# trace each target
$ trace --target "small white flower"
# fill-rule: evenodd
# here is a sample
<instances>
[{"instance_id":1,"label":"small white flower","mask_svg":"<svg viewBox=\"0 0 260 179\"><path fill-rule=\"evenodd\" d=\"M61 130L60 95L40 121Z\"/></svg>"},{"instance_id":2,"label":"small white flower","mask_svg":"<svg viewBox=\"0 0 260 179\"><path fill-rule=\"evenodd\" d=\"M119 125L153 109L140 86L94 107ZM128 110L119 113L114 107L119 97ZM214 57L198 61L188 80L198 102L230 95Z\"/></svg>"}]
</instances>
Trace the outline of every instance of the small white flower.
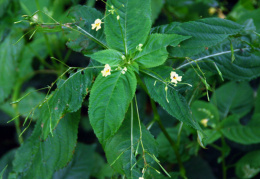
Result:
<instances>
[{"instance_id":1,"label":"small white flower","mask_svg":"<svg viewBox=\"0 0 260 179\"><path fill-rule=\"evenodd\" d=\"M101 25L102 21L100 19L96 19L94 23L95 24L91 24L92 26L92 31L93 29L94 31L95 27L97 32L100 28L101 30Z\"/></svg>"},{"instance_id":2,"label":"small white flower","mask_svg":"<svg viewBox=\"0 0 260 179\"><path fill-rule=\"evenodd\" d=\"M172 82L176 84L179 82L177 81L182 81L182 76L179 76L176 72L172 71L170 74L171 83Z\"/></svg>"},{"instance_id":3,"label":"small white flower","mask_svg":"<svg viewBox=\"0 0 260 179\"><path fill-rule=\"evenodd\" d=\"M124 61L126 58L123 54L121 57Z\"/></svg>"},{"instance_id":4,"label":"small white flower","mask_svg":"<svg viewBox=\"0 0 260 179\"><path fill-rule=\"evenodd\" d=\"M111 71L112 71L110 66L108 65L110 64L106 64L104 70L100 72L102 73L102 76L108 77L106 76L111 75Z\"/></svg>"},{"instance_id":5,"label":"small white flower","mask_svg":"<svg viewBox=\"0 0 260 179\"><path fill-rule=\"evenodd\" d=\"M117 14L117 20L121 19L120 18L119 14L118 16Z\"/></svg>"}]
</instances>

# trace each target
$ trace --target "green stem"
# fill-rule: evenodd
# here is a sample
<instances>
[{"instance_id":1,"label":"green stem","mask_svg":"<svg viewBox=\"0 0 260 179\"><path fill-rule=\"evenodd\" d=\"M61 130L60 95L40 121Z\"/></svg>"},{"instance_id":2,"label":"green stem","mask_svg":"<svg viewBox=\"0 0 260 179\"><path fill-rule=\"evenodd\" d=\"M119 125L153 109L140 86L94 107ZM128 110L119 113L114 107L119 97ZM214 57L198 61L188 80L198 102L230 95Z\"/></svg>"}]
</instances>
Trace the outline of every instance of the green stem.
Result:
<instances>
[{"instance_id":1,"label":"green stem","mask_svg":"<svg viewBox=\"0 0 260 179\"><path fill-rule=\"evenodd\" d=\"M177 141L177 146L179 149L181 137L181 133L183 126L183 122L181 122L180 125L178 132Z\"/></svg>"},{"instance_id":2,"label":"green stem","mask_svg":"<svg viewBox=\"0 0 260 179\"><path fill-rule=\"evenodd\" d=\"M20 137L21 132L20 125L19 117L14 120L15 124L16 131L18 138L18 139L20 146L23 142L23 139L21 135ZM22 84L23 83L20 82L16 83L16 84L14 88L12 99L12 101L16 101L19 97L19 95ZM15 112L15 116L18 116L19 114L18 108L18 104L14 104L12 105L13 107Z\"/></svg>"},{"instance_id":3,"label":"green stem","mask_svg":"<svg viewBox=\"0 0 260 179\"><path fill-rule=\"evenodd\" d=\"M222 165L223 179L227 179L226 170L225 154L225 153L224 149L223 151L225 144L225 140L223 135L221 135L222 151L221 149L222 159Z\"/></svg>"}]
</instances>

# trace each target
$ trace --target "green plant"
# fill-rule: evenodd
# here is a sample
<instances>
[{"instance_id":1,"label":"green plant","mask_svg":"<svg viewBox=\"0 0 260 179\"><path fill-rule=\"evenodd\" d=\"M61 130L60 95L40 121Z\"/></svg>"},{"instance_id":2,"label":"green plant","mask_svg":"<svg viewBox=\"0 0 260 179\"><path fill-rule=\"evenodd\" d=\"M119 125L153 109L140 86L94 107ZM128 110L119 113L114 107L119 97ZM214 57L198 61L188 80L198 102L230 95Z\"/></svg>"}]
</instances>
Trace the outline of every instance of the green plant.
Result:
<instances>
[{"instance_id":1,"label":"green plant","mask_svg":"<svg viewBox=\"0 0 260 179\"><path fill-rule=\"evenodd\" d=\"M11 116L15 124L20 147L5 156L13 161L11 167L7 167L8 178L89 178L90 176L98 178L112 177L141 178L163 178L167 176L186 178L190 176L183 163L209 146L215 148L222 153L217 161L222 163L223 178L227 178L227 166L225 158L230 154L230 148L226 140L246 145L260 143L260 136L258 128L259 106L259 94L255 100L253 88L247 82L260 76L259 29L255 28L254 21L248 19L243 25L229 20L217 18L207 18L186 22L176 22L151 28L158 13L155 4L162 4L162 1L118 0L101 1L107 6L104 14L89 6L76 5L69 9L68 15L71 20L66 20L60 23L67 13L58 10L61 5L65 6L66 2L57 1L49 6L52 11L40 11L47 1L37 1L30 6L20 1L20 7L16 7L14 2L9 8L21 8L27 14L14 25L5 23L9 18L3 18L3 24L7 24L0 32L2 38L0 59L2 63L0 81L0 109ZM95 146L89 146L77 142L78 126L88 121L104 151L108 164L95 150ZM255 151L242 157L236 164L236 174L240 177L252 177L260 171L258 160L249 161L260 151ZM24 94L20 94L24 83L37 73L53 74L57 77L51 85L38 89L27 89ZM71 50L82 53L90 62L79 67L67 63ZM36 57L42 66L36 71L28 66ZM153 119L144 115L144 106L147 102L153 113ZM167 111L172 121L168 128L162 116ZM61 53L65 40L70 49L65 56ZM240 125L240 118L253 119L246 125ZM29 137L24 137L32 127L32 123L36 123ZM178 169L172 170L168 167L172 163L178 165ZM81 113L88 113L88 119L81 117ZM26 36L33 40L25 43ZM45 96L37 91L46 90ZM35 12L30 11L36 7L40 10ZM221 140L220 146L213 142ZM235 9L230 16L235 18ZM0 7L7 7L9 1ZM21 118L24 126L21 131ZM80 166L89 169L79 170ZM224 79L232 82L223 83ZM88 1L89 5L96 2ZM44 60L50 55L49 61ZM20 29L26 29L23 34ZM199 100L205 98L208 102ZM31 99L31 105L26 106ZM6 31L11 27L12 31Z\"/></svg>"}]
</instances>

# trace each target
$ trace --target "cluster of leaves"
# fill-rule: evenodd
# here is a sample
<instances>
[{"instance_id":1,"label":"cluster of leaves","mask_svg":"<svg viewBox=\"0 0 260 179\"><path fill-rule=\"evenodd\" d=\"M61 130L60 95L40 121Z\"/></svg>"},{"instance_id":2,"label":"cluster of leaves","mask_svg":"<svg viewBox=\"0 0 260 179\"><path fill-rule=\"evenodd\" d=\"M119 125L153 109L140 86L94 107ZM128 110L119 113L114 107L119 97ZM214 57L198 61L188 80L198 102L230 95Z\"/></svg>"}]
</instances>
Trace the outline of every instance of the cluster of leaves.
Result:
<instances>
[{"instance_id":1,"label":"cluster of leaves","mask_svg":"<svg viewBox=\"0 0 260 179\"><path fill-rule=\"evenodd\" d=\"M16 127L20 147L10 151L0 160L1 175L5 178L86 178L94 177L100 178L124 176L128 178L160 178L173 177L192 178L193 173L188 166L195 162L204 163L197 167L207 168L209 174L201 173L209 178L215 178L208 165L200 157L192 158L204 149L199 148L213 147L220 151L221 155L215 163L222 162L224 179L228 168L225 159L232 152L229 145L256 145L260 143L260 134L258 128L260 112L260 88L251 88L249 81L260 77L259 25L257 4L241 0L227 17L233 21L214 17L195 20L185 16L185 8L177 10L175 9L189 1L181 1L175 6L170 1L154 0L107 0L104 14L92 7L96 1L88 1L88 5L75 5L64 13L64 9L69 2L52 1L20 1L18 6L16 1L0 1L0 9L8 9L1 14L0 45L0 109L11 117ZM252 178L260 172L260 164L258 158L259 146L235 161L236 175L242 178ZM78 142L78 129L89 121L91 127L85 127L94 132L101 146L89 145ZM151 27L161 11L163 7L167 16L173 12L182 20L188 19L195 21L183 22L173 22L169 24ZM27 81L35 75L48 73L55 77L51 82L30 88ZM77 67L68 61L71 51L79 52L84 55L83 59L91 59L88 65L83 62ZM201 0L193 3L191 7L203 4L216 10L220 18L222 5L213 0ZM176 72L183 80L176 84L170 81L170 72ZM106 64L112 67L111 74L105 77L101 72ZM96 19L101 19L101 29L93 31L92 26ZM107 164L101 154L94 150L101 148L104 150ZM145 110L153 110L153 119L145 114ZM63 56L65 41L69 50ZM8 23L11 18L17 20L17 24ZM32 62L36 59L39 67L33 67ZM168 169L173 164L178 164L175 170ZM19 19L19 11L26 15ZM47 93L38 92L39 86ZM248 13L240 13L241 9L245 9ZM88 119L82 117L87 113ZM11 12L16 9L17 14ZM214 13L207 13L209 17ZM28 41L21 37L28 37Z\"/></svg>"}]
</instances>

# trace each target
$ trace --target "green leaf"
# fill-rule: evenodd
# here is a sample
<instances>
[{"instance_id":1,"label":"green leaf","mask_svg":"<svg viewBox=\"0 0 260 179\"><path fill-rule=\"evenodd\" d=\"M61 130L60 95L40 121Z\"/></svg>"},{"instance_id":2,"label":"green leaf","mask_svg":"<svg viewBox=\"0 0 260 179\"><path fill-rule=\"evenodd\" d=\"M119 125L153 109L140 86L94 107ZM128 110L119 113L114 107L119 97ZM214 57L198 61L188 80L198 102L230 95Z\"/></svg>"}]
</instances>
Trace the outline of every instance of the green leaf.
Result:
<instances>
[{"instance_id":1,"label":"green leaf","mask_svg":"<svg viewBox=\"0 0 260 179\"><path fill-rule=\"evenodd\" d=\"M90 94L89 105L89 114L90 122L93 128L95 133L99 140L101 144L104 144L107 139L114 135L121 125L130 103L135 93L136 87L136 79L135 75L133 71L129 69L124 75L119 71L112 72L112 74L106 77L104 77L100 74L97 78L93 86Z\"/></svg>"},{"instance_id":2,"label":"green leaf","mask_svg":"<svg viewBox=\"0 0 260 179\"><path fill-rule=\"evenodd\" d=\"M133 59L134 60L144 67L149 68L158 66L163 64L166 60L168 56L168 53L166 47L169 45L173 46L177 46L180 42L185 40L189 38L189 37L174 34L168 35L170 34L153 34L151 35L150 35L142 50L138 52L137 53Z\"/></svg>"},{"instance_id":3,"label":"green leaf","mask_svg":"<svg viewBox=\"0 0 260 179\"><path fill-rule=\"evenodd\" d=\"M8 178L9 173L12 171L12 161L13 161L16 150L17 149L14 149L9 151L1 157L0 162L0 172L1 170L0 177L1 179L5 179Z\"/></svg>"},{"instance_id":4,"label":"green leaf","mask_svg":"<svg viewBox=\"0 0 260 179\"><path fill-rule=\"evenodd\" d=\"M168 140L162 132L158 135L158 136L156 140L158 143L160 147L159 148L159 157L162 159L167 161L167 162L175 164L179 162L177 160L175 154L175 153ZM181 139L180 137L181 142L178 148L178 151L181 157L181 161L185 162L186 161L190 158L189 150L187 146L190 144L190 141L184 132L181 133ZM176 143L177 143L178 129L176 128L168 128L166 129L172 140Z\"/></svg>"},{"instance_id":5,"label":"green leaf","mask_svg":"<svg viewBox=\"0 0 260 179\"><path fill-rule=\"evenodd\" d=\"M19 58L18 71L19 78L25 78L23 77L28 76L32 77L33 70L32 66L32 62L35 56L36 57L40 59L44 59L46 58L48 54L48 50L46 46L46 42L44 37L39 35L30 43L26 44L21 53L21 58ZM53 43L51 47L52 48L57 48ZM50 37L52 36L47 36Z\"/></svg>"},{"instance_id":6,"label":"green leaf","mask_svg":"<svg viewBox=\"0 0 260 179\"><path fill-rule=\"evenodd\" d=\"M151 0L151 7L152 17L151 17L153 24L155 21L158 17L164 4L164 1L162 0Z\"/></svg>"},{"instance_id":7,"label":"green leaf","mask_svg":"<svg viewBox=\"0 0 260 179\"><path fill-rule=\"evenodd\" d=\"M2 170L0 174L0 178L3 179L3 176L5 171L8 166L7 164L3 170Z\"/></svg>"},{"instance_id":8,"label":"green leaf","mask_svg":"<svg viewBox=\"0 0 260 179\"><path fill-rule=\"evenodd\" d=\"M246 20L251 19L253 20L256 26L257 31L260 32L259 30L260 28L260 16L259 18L260 9L255 9L254 4L250 1L239 1L232 10L229 14L228 16L233 19L239 23L244 23Z\"/></svg>"},{"instance_id":9,"label":"green leaf","mask_svg":"<svg viewBox=\"0 0 260 179\"><path fill-rule=\"evenodd\" d=\"M92 145L92 146L81 143L78 143L73 158L70 162L65 168L61 169L54 173L52 179L67 179L82 178L87 179L94 175L96 171L100 174L104 168L108 166L105 164L104 159L97 153L95 153L95 149L96 147ZM107 169L107 173L105 174L103 173L104 177L107 176L113 172L111 167Z\"/></svg>"},{"instance_id":10,"label":"green leaf","mask_svg":"<svg viewBox=\"0 0 260 179\"><path fill-rule=\"evenodd\" d=\"M141 172L142 168L138 168L144 164L142 157L146 157L146 161L149 165L154 162L150 155L157 156L158 150L158 145L154 138L142 123L139 127L138 119L136 113L136 107L133 111L133 116L131 116L131 110L129 110L124 121L122 125L118 131L114 136L107 140L105 148L104 148L108 162L113 169L118 172L122 174L126 175L127 178L136 178L141 177ZM141 127L142 138L142 142L146 153L143 153L141 144L140 143L141 138L140 135L140 127Z\"/></svg>"},{"instance_id":11,"label":"green leaf","mask_svg":"<svg viewBox=\"0 0 260 179\"><path fill-rule=\"evenodd\" d=\"M204 132L206 137L204 141L205 145L211 144L215 142L217 140L221 138L221 132L220 132L216 130L209 129L206 129L202 131Z\"/></svg>"},{"instance_id":12,"label":"green leaf","mask_svg":"<svg viewBox=\"0 0 260 179\"><path fill-rule=\"evenodd\" d=\"M235 169L236 175L240 178L252 178L260 172L260 152L258 149L257 151L253 151L248 153L241 158L240 159L236 164L236 168Z\"/></svg>"},{"instance_id":13,"label":"green leaf","mask_svg":"<svg viewBox=\"0 0 260 179\"><path fill-rule=\"evenodd\" d=\"M97 46L98 41L105 45L105 39L103 27L97 31L96 30L92 30L92 28L91 24L93 24L94 23L96 19L102 19L103 16L102 13L93 8L86 6L77 5L72 8L69 12L69 17L73 19L74 23L78 26L77 29L79 32L72 31L69 35L69 41L67 42L67 46L73 50L79 52L88 52L89 50L93 50L98 47ZM94 42L95 40L97 43Z\"/></svg>"},{"instance_id":14,"label":"green leaf","mask_svg":"<svg viewBox=\"0 0 260 179\"><path fill-rule=\"evenodd\" d=\"M135 51L138 44L144 44L150 31L151 27L151 7L150 0L143 1L137 0L108 0L107 3L106 10L105 27L105 31L107 43L110 48L115 49L122 52L125 52L125 55L133 53ZM109 10L111 10L111 6L113 6L115 10L114 14L109 14ZM119 20L116 19L119 14Z\"/></svg>"},{"instance_id":15,"label":"green leaf","mask_svg":"<svg viewBox=\"0 0 260 179\"><path fill-rule=\"evenodd\" d=\"M203 158L196 156L198 157L194 157L184 164L185 170L186 168L187 178L196 179L217 179L214 175L212 169L206 160L202 159Z\"/></svg>"},{"instance_id":16,"label":"green leaf","mask_svg":"<svg viewBox=\"0 0 260 179\"><path fill-rule=\"evenodd\" d=\"M33 109L42 102L45 96L44 94L37 92L36 91L34 88L29 88L23 93L25 94L22 94L24 98L18 103L17 102L19 114L20 115L25 118L30 114L30 118L35 119L39 119L39 108ZM0 106L0 110L1 110L9 116L9 120L5 121L3 118L1 121L3 123L2 125L8 124L7 123L8 121L13 118L17 116L17 114L12 106L11 102L9 101L6 102L1 105ZM12 123L9 124L13 125Z\"/></svg>"},{"instance_id":17,"label":"green leaf","mask_svg":"<svg viewBox=\"0 0 260 179\"><path fill-rule=\"evenodd\" d=\"M173 85L168 85L167 95L166 97L165 85L164 80L168 78L169 79L172 68L170 67L164 66L160 66L162 67L153 68L152 71L143 71L144 75L144 80L151 98L157 102L171 115L177 119L194 128L198 130L202 130L201 129L198 123L192 117L190 109L184 97L177 91ZM167 101L168 98L169 104ZM156 85L155 83L156 80Z\"/></svg>"},{"instance_id":18,"label":"green leaf","mask_svg":"<svg viewBox=\"0 0 260 179\"><path fill-rule=\"evenodd\" d=\"M69 112L76 112L81 106L84 99L86 95L89 91L92 85L92 81L94 77L94 68L89 68L91 69L79 70L75 73L71 74L69 78L64 81L60 81L57 88L52 95L49 96L44 102L44 103L40 109L40 117L43 124L42 131L43 138L46 139L50 132L55 129L57 125L65 114Z\"/></svg>"},{"instance_id":19,"label":"green leaf","mask_svg":"<svg viewBox=\"0 0 260 179\"><path fill-rule=\"evenodd\" d=\"M120 63L124 62L122 56L124 55L116 50L110 49L108 49L106 50L99 51L91 55L86 55L89 57L103 64L109 64L111 66L120 64Z\"/></svg>"},{"instance_id":20,"label":"green leaf","mask_svg":"<svg viewBox=\"0 0 260 179\"><path fill-rule=\"evenodd\" d=\"M221 129L222 132L228 139L238 143L246 145L259 143L260 141L260 134L259 127L260 123L259 119L260 115L258 114L256 114L249 122L247 125L243 125L240 123L240 119L239 115L232 115L222 121L221 126L222 126Z\"/></svg>"},{"instance_id":21,"label":"green leaf","mask_svg":"<svg viewBox=\"0 0 260 179\"><path fill-rule=\"evenodd\" d=\"M213 104L218 108L220 116L220 119L223 119L228 116L229 113L233 114L237 114L241 116L241 117L249 112L252 108L254 103L253 90L247 82L235 83L237 82L230 82L223 85L215 91L211 99L212 104Z\"/></svg>"},{"instance_id":22,"label":"green leaf","mask_svg":"<svg viewBox=\"0 0 260 179\"><path fill-rule=\"evenodd\" d=\"M250 80L260 76L260 62L259 60L260 56L260 52L254 51L256 52L251 52L249 47L242 44L240 40L236 40L232 42L234 47L234 52L235 60L232 64L232 52L230 48L230 43L227 39L224 42L216 46L211 48L204 52L196 56L192 57L195 61L197 61L201 68L205 70L210 71L216 74L220 73L215 66L216 63L224 78L237 81L246 80Z\"/></svg>"},{"instance_id":23,"label":"green leaf","mask_svg":"<svg viewBox=\"0 0 260 179\"><path fill-rule=\"evenodd\" d=\"M17 70L16 70L18 63L18 59L22 50L24 43L22 39L19 43L15 44L18 39L22 36L20 32L14 30L12 31L5 32L4 29L0 32L0 37L2 40L0 46L0 75L0 103L1 103L9 96L16 81L16 76Z\"/></svg>"},{"instance_id":24,"label":"green leaf","mask_svg":"<svg viewBox=\"0 0 260 179\"><path fill-rule=\"evenodd\" d=\"M10 0L0 0L0 18L3 16L7 7L10 2Z\"/></svg>"},{"instance_id":25,"label":"green leaf","mask_svg":"<svg viewBox=\"0 0 260 179\"><path fill-rule=\"evenodd\" d=\"M209 126L213 128L215 128L216 127L219 120L219 115L217 107L210 103L203 101L194 101L191 106L192 114L194 118L195 119L205 127Z\"/></svg>"},{"instance_id":26,"label":"green leaf","mask_svg":"<svg viewBox=\"0 0 260 179\"><path fill-rule=\"evenodd\" d=\"M256 114L260 113L260 87L258 87L257 94L255 101L255 105L254 112Z\"/></svg>"},{"instance_id":27,"label":"green leaf","mask_svg":"<svg viewBox=\"0 0 260 179\"><path fill-rule=\"evenodd\" d=\"M14 171L18 177L18 175L23 176L23 178L33 178L46 179L51 178L54 171L63 167L71 160L76 146L78 126L80 118L80 113L67 114L64 118L53 132L53 136L49 136L45 141L40 137L42 132L41 127L42 124L40 120L36 123L35 128L30 138L26 141L23 144L17 151L13 164L14 168Z\"/></svg>"},{"instance_id":28,"label":"green leaf","mask_svg":"<svg viewBox=\"0 0 260 179\"><path fill-rule=\"evenodd\" d=\"M41 10L46 8L47 9L50 3L50 0L42 0L34 1L26 0L22 0L24 1L19 1L20 4L23 11L21 12L23 13L27 13L25 14L30 15L32 14L38 10ZM38 5L37 3L38 1ZM39 8L41 9L38 9Z\"/></svg>"},{"instance_id":29,"label":"green leaf","mask_svg":"<svg viewBox=\"0 0 260 179\"><path fill-rule=\"evenodd\" d=\"M42 93L38 92L33 88L28 88L24 93L23 95L25 95L29 93L29 95L23 99L23 100L19 102L18 106L19 114L20 114L24 117L25 117L31 112L33 108L41 103L44 99L45 95ZM35 119L39 119L39 113L40 113L38 108L32 113L33 114L29 117Z\"/></svg>"},{"instance_id":30,"label":"green leaf","mask_svg":"<svg viewBox=\"0 0 260 179\"><path fill-rule=\"evenodd\" d=\"M193 37L183 42L177 47L173 47L169 49L170 54L175 57L185 57L195 55L201 52L205 51L205 49L215 45L221 42L230 36L238 33L242 30L242 26L234 22L228 20L217 18L205 18L200 20L182 23L172 23L168 25L165 25L157 27L152 30L153 33L165 33L170 34L172 33L187 36L191 36Z\"/></svg>"}]
</instances>

